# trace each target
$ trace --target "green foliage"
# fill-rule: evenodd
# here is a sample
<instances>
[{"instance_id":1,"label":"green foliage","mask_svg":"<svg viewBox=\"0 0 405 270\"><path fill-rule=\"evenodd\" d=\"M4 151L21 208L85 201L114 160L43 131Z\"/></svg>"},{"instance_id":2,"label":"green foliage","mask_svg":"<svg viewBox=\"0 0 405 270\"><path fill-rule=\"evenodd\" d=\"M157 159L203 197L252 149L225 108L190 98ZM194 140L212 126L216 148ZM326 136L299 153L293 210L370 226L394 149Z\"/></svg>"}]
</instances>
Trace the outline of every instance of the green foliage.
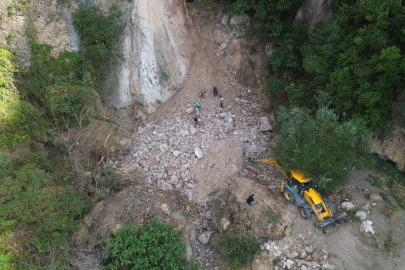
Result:
<instances>
[{"instance_id":1,"label":"green foliage","mask_svg":"<svg viewBox=\"0 0 405 270\"><path fill-rule=\"evenodd\" d=\"M273 259L273 264L274 266L279 264L280 260L281 262L280 258L277 258Z\"/></svg>"},{"instance_id":2,"label":"green foliage","mask_svg":"<svg viewBox=\"0 0 405 270\"><path fill-rule=\"evenodd\" d=\"M15 37L13 33L11 32L7 35L6 40L7 44L10 45L10 43L14 41Z\"/></svg>"},{"instance_id":3,"label":"green foliage","mask_svg":"<svg viewBox=\"0 0 405 270\"><path fill-rule=\"evenodd\" d=\"M356 222L360 222L361 220L359 216L356 216L356 214L360 209L361 208L357 207L355 208L354 208L350 210L348 210L342 209L343 212L347 214L347 215L352 221Z\"/></svg>"},{"instance_id":4,"label":"green foliage","mask_svg":"<svg viewBox=\"0 0 405 270\"><path fill-rule=\"evenodd\" d=\"M391 177L395 179L400 183L405 186L405 176L401 171L396 168L394 164L389 163L385 162L379 158L375 156L373 156L373 157L375 161L373 168L374 169L380 172L382 172Z\"/></svg>"},{"instance_id":5,"label":"green foliage","mask_svg":"<svg viewBox=\"0 0 405 270\"><path fill-rule=\"evenodd\" d=\"M30 242L34 245L37 250L38 254L49 252L68 240L69 233L77 229L79 224L78 219L82 212L83 204L79 199L78 194L71 187L58 186L54 185L52 176L38 169L33 165L27 164L20 168L16 167L0 182L0 215L1 231L9 229L21 228L25 230L32 230L37 237L31 237Z\"/></svg>"},{"instance_id":6,"label":"green foliage","mask_svg":"<svg viewBox=\"0 0 405 270\"><path fill-rule=\"evenodd\" d=\"M0 44L0 147L4 147L12 150L17 144L22 142L27 139L37 139L45 133L42 128L44 122L41 116L41 112L34 107L20 96L15 87L15 74L17 70L14 61L14 56L9 47L5 45Z\"/></svg>"},{"instance_id":7,"label":"green foliage","mask_svg":"<svg viewBox=\"0 0 405 270\"><path fill-rule=\"evenodd\" d=\"M288 111L282 105L277 112L278 116L277 125L279 128L279 134L276 138L276 144L272 148L272 153L277 160L283 167L287 171L298 168L312 176L314 182L317 183L320 189L326 191L332 191L340 184L347 180L349 169L367 149L368 135L362 122L353 120L343 122L339 122L336 114L330 109L324 107L316 111L314 115L310 115L308 110L301 109L294 107Z\"/></svg>"},{"instance_id":8,"label":"green foliage","mask_svg":"<svg viewBox=\"0 0 405 270\"><path fill-rule=\"evenodd\" d=\"M193 7L197 9L202 9L207 10L208 8L208 1L206 0L195 0L193 1L189 1L191 2L187 1L187 3L188 5Z\"/></svg>"},{"instance_id":9,"label":"green foliage","mask_svg":"<svg viewBox=\"0 0 405 270\"><path fill-rule=\"evenodd\" d=\"M0 245L0 269L5 270L11 269L15 269L15 263L13 262L14 258L15 257L11 254L10 253L6 253L7 251L2 249Z\"/></svg>"},{"instance_id":10,"label":"green foliage","mask_svg":"<svg viewBox=\"0 0 405 270\"><path fill-rule=\"evenodd\" d=\"M371 193L370 192L366 192L365 194L365 198L368 199L370 199Z\"/></svg>"},{"instance_id":11,"label":"green foliage","mask_svg":"<svg viewBox=\"0 0 405 270\"><path fill-rule=\"evenodd\" d=\"M106 75L105 70L111 65L115 65L116 57L120 56L118 44L125 25L119 19L121 12L116 4L112 4L108 14L104 14L98 7L92 6L85 8L81 7L72 13L73 20L73 24L78 32L82 45L82 49L85 56L91 63L94 67L99 67L98 77L105 77Z\"/></svg>"},{"instance_id":12,"label":"green foliage","mask_svg":"<svg viewBox=\"0 0 405 270\"><path fill-rule=\"evenodd\" d=\"M239 227L238 229L232 228L225 234L220 238L220 244L218 248L221 254L221 259L233 269L240 268L245 266L252 261L253 255L261 252L260 245L257 240L252 234L246 233L241 229Z\"/></svg>"},{"instance_id":13,"label":"green foliage","mask_svg":"<svg viewBox=\"0 0 405 270\"><path fill-rule=\"evenodd\" d=\"M280 218L280 214L278 213L274 214L271 212L268 213L269 215L270 220L273 224L277 224Z\"/></svg>"},{"instance_id":14,"label":"green foliage","mask_svg":"<svg viewBox=\"0 0 405 270\"><path fill-rule=\"evenodd\" d=\"M162 105L162 101L157 99L156 102L156 104L160 105L161 103Z\"/></svg>"},{"instance_id":15,"label":"green foliage","mask_svg":"<svg viewBox=\"0 0 405 270\"><path fill-rule=\"evenodd\" d=\"M391 202L389 198L389 194L385 192L379 192L379 194L383 199L385 201L391 204Z\"/></svg>"},{"instance_id":16,"label":"green foliage","mask_svg":"<svg viewBox=\"0 0 405 270\"><path fill-rule=\"evenodd\" d=\"M273 53L267 58L268 69L281 74L290 78L296 78L303 74L304 70L302 65L302 61L303 57L300 48L309 38L308 34L309 30L307 26L302 24L297 24L295 28L291 29L290 31L283 34L283 38L277 43L278 47L275 48Z\"/></svg>"},{"instance_id":17,"label":"green foliage","mask_svg":"<svg viewBox=\"0 0 405 270\"><path fill-rule=\"evenodd\" d=\"M90 95L90 90L83 86L78 86L75 88L65 82L64 84L57 84L49 86L45 90L44 105L48 113L52 118L55 124L58 124L69 121L64 118L66 116L77 120L75 123L86 124L89 120L89 115L85 115L88 111L83 111L91 105L93 101Z\"/></svg>"},{"instance_id":18,"label":"green foliage","mask_svg":"<svg viewBox=\"0 0 405 270\"><path fill-rule=\"evenodd\" d=\"M107 269L142 269L197 269L198 265L194 265L186 260L186 247L182 242L182 235L175 232L172 226L168 225L165 221L161 222L156 218L151 220L147 226L138 229L132 225L125 225L124 228L118 231L113 236L107 236L102 242L104 249L104 257L108 262Z\"/></svg>"},{"instance_id":19,"label":"green foliage","mask_svg":"<svg viewBox=\"0 0 405 270\"><path fill-rule=\"evenodd\" d=\"M169 80L170 76L169 70L162 69L161 72L161 78L166 82Z\"/></svg>"},{"instance_id":20,"label":"green foliage","mask_svg":"<svg viewBox=\"0 0 405 270\"><path fill-rule=\"evenodd\" d=\"M278 96L283 89L287 86L287 83L284 81L279 79L277 75L274 75L268 79L267 80L267 90L271 92L272 94L273 95Z\"/></svg>"},{"instance_id":21,"label":"green foliage","mask_svg":"<svg viewBox=\"0 0 405 270\"><path fill-rule=\"evenodd\" d=\"M282 40L283 34L289 30L294 18L295 13L289 11L296 10L305 1L301 0L236 0L232 0L228 3L232 3L232 11L239 14L246 13L253 15L253 17L264 21L264 25L258 29L255 30L255 34L262 36L270 36L273 40L278 41Z\"/></svg>"},{"instance_id":22,"label":"green foliage","mask_svg":"<svg viewBox=\"0 0 405 270\"><path fill-rule=\"evenodd\" d=\"M230 190L231 189L227 188L223 191L222 195L225 196L227 196L229 194Z\"/></svg>"},{"instance_id":23,"label":"green foliage","mask_svg":"<svg viewBox=\"0 0 405 270\"><path fill-rule=\"evenodd\" d=\"M369 175L366 179L366 181L370 183L373 186L377 186L375 187L382 188L383 186L383 184L380 178L378 177L374 177L376 176Z\"/></svg>"},{"instance_id":24,"label":"green foliage","mask_svg":"<svg viewBox=\"0 0 405 270\"><path fill-rule=\"evenodd\" d=\"M394 249L398 246L399 246L399 243L395 242L392 237L392 232L390 232L386 234L386 239L385 237L383 244L384 242L384 248L385 246L386 250L390 251Z\"/></svg>"},{"instance_id":25,"label":"green foliage","mask_svg":"<svg viewBox=\"0 0 405 270\"><path fill-rule=\"evenodd\" d=\"M68 128L75 125L82 125L87 123L91 115L87 114L89 108L93 102L91 91L88 87L93 85L93 77L92 75L93 69L89 62L81 55L73 51L64 51L59 54L58 58L53 57L51 54L52 47L49 45L41 44L31 41L30 44L32 51L30 71L27 74L28 83L24 86L26 94L39 102L39 104L45 107L48 116L52 121L55 126L64 123ZM71 119L75 121L68 121Z\"/></svg>"},{"instance_id":26,"label":"green foliage","mask_svg":"<svg viewBox=\"0 0 405 270\"><path fill-rule=\"evenodd\" d=\"M7 6L8 13L9 15L13 15L15 11L14 9L15 5L15 3L13 2L11 3Z\"/></svg>"},{"instance_id":27,"label":"green foliage","mask_svg":"<svg viewBox=\"0 0 405 270\"><path fill-rule=\"evenodd\" d=\"M403 54L405 50L404 17L405 5L401 0L384 1L378 0L345 1L334 1L334 13L331 19L317 25L316 29L312 30L309 36L300 40L287 38L289 34L285 35L268 60L269 69L288 76L284 79L291 81L298 78L308 81L309 88L305 91L306 99L311 100L315 95L317 89L321 88L330 95L333 101L331 106L337 114L346 119L359 116L365 120L368 126L374 130L380 130L384 129L392 111L394 100L403 94L402 86L405 76L405 58ZM290 97L289 101L294 105L296 90L288 93ZM305 36L304 30L298 36ZM298 32L294 29L291 33Z\"/></svg>"},{"instance_id":28,"label":"green foliage","mask_svg":"<svg viewBox=\"0 0 405 270\"><path fill-rule=\"evenodd\" d=\"M4 179L10 172L11 168L11 161L10 163L8 155L4 154L5 153L0 152L0 179Z\"/></svg>"},{"instance_id":29,"label":"green foliage","mask_svg":"<svg viewBox=\"0 0 405 270\"><path fill-rule=\"evenodd\" d=\"M10 3L7 7L8 13L9 15L13 15L14 14L16 10L23 10L25 6L28 1L29 0L14 0L14 1Z\"/></svg>"}]
</instances>

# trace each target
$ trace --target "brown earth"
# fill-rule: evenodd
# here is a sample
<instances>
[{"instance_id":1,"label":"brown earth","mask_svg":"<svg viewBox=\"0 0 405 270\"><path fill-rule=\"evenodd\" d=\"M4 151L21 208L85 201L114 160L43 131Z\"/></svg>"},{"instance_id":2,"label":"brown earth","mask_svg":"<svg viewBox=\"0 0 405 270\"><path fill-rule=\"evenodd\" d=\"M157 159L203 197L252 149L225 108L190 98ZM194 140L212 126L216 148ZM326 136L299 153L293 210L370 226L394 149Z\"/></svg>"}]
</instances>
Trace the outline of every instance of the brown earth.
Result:
<instances>
[{"instance_id":1,"label":"brown earth","mask_svg":"<svg viewBox=\"0 0 405 270\"><path fill-rule=\"evenodd\" d=\"M164 127L171 120L178 118L178 122L184 121L184 127L192 126L192 115L183 112L198 100L202 105L201 114L202 132L197 128L196 138L212 135L213 141L203 150L204 158L188 167L192 180L184 183L192 184L186 193L183 185L177 190L158 190L158 183L167 179L145 181L148 185L125 187L116 197L99 203L84 221L76 243L82 247L96 247L99 240L107 233L111 233L122 227L122 220L140 226L153 217L165 219L178 228L186 227L186 242L189 254L193 253L207 268L218 269L222 266L216 254L219 236L233 226L241 226L245 231L270 241L284 251L278 258L272 254L255 256L254 263L246 269L282 269L282 262L273 267L273 258L286 259L290 251L297 248L293 241L308 242L316 250L311 261L330 267L329 261L337 269L405 269L403 258L404 250L402 231L404 212L400 210L399 215L389 219L381 215L379 209L386 202L377 202L375 206L371 204L366 218L374 222L375 236L367 236L359 231L360 223L351 222L345 227L326 236L314 229L315 216L311 221L301 219L296 206L287 204L279 194L279 186L283 176L274 166L260 163L246 164L246 157L255 153L256 146L252 148L253 140L249 141L256 132L251 130L265 112L256 113L243 109L239 100L242 96L250 104L263 94L264 71L249 82L244 73L255 73L249 69L248 58L256 59L258 65L264 65L265 53L264 44L235 38L227 27L217 22L219 18L215 14L191 10L190 14L201 39L193 59L187 80L183 87L143 122L149 141L154 141L162 131L155 129L147 130L148 126ZM346 199L361 207L368 202L364 197L365 189L377 194L379 190L364 180L369 171L354 171L348 184L341 187L331 200L338 205ZM219 99L212 96L212 86L216 86L225 99L225 112L235 116L235 134L229 132L224 140L219 137L219 128L215 126L215 119L220 111ZM110 161L120 172L137 162L130 154ZM384 249L384 239L390 230L395 241L400 245L393 251L389 252ZM148 155L152 148L142 149L142 142L136 141L131 152L141 153L145 161L150 161ZM250 193L255 193L257 205L249 206L245 200ZM206 244L201 243L198 237L210 231L211 240ZM307 259L297 259L292 269L317 269L298 266ZM273 139L273 135L259 132L263 143ZM252 56L248 53L250 46L258 47L257 54ZM200 100L197 93L201 90L207 91L206 96ZM145 172L158 166L160 160L153 166L144 166ZM224 228L224 220L230 221L230 227ZM173 137L180 130L171 130ZM267 152L260 150L261 155L265 157ZM187 152L186 159L194 154ZM258 102L267 103L262 97ZM253 82L259 86L252 88ZM223 49L219 44L226 44Z\"/></svg>"}]
</instances>

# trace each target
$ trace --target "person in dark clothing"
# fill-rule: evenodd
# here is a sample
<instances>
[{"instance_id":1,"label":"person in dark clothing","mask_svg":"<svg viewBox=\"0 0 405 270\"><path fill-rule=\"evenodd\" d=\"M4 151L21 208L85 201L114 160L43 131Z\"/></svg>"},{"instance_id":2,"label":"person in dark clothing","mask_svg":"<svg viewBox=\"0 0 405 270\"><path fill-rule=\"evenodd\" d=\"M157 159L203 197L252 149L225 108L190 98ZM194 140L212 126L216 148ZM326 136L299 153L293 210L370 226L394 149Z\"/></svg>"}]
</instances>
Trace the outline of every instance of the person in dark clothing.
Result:
<instances>
[{"instance_id":1,"label":"person in dark clothing","mask_svg":"<svg viewBox=\"0 0 405 270\"><path fill-rule=\"evenodd\" d=\"M201 126L200 121L199 123L198 118L196 115L194 118L194 127L196 128L197 125Z\"/></svg>"},{"instance_id":2,"label":"person in dark clothing","mask_svg":"<svg viewBox=\"0 0 405 270\"><path fill-rule=\"evenodd\" d=\"M214 87L213 88L214 97L216 97L218 94L217 89L218 88Z\"/></svg>"},{"instance_id":3,"label":"person in dark clothing","mask_svg":"<svg viewBox=\"0 0 405 270\"><path fill-rule=\"evenodd\" d=\"M223 102L224 100L221 94L220 99L220 103L222 109L223 107Z\"/></svg>"},{"instance_id":4,"label":"person in dark clothing","mask_svg":"<svg viewBox=\"0 0 405 270\"><path fill-rule=\"evenodd\" d=\"M250 205L252 205L256 203L256 201L255 203L253 196L254 198L254 194L252 194L252 196L251 194L247 200L247 203Z\"/></svg>"}]
</instances>

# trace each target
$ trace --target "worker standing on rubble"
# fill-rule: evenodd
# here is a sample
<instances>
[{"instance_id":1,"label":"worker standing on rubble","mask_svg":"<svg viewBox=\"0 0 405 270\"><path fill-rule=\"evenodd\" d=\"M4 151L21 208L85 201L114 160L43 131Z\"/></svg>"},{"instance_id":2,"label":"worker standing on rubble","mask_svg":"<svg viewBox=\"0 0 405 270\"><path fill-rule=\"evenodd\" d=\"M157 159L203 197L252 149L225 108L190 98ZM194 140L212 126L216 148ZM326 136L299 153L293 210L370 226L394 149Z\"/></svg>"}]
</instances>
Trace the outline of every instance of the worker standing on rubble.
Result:
<instances>
[{"instance_id":1,"label":"worker standing on rubble","mask_svg":"<svg viewBox=\"0 0 405 270\"><path fill-rule=\"evenodd\" d=\"M250 205L252 205L256 203L256 201L255 203L253 196L254 198L254 194L253 194L249 196L247 200L247 203Z\"/></svg>"}]
</instances>

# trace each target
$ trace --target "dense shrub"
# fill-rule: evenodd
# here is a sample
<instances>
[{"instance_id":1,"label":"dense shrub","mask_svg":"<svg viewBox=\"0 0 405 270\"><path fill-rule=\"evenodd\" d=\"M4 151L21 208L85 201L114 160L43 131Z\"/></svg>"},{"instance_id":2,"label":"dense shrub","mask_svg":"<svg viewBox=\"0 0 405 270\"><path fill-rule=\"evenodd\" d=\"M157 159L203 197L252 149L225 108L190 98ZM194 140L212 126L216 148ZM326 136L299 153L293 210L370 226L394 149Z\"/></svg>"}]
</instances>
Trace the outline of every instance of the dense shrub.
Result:
<instances>
[{"instance_id":1,"label":"dense shrub","mask_svg":"<svg viewBox=\"0 0 405 270\"><path fill-rule=\"evenodd\" d=\"M99 68L111 63L114 60L112 55L117 55L119 51L118 46L121 34L124 28L122 23L119 18L121 13L117 5L113 4L110 9L108 14L104 14L98 7L92 6L85 8L80 8L73 12L72 16L74 20L73 23L81 40L83 52L87 59L89 59L92 65ZM104 76L106 74L99 74Z\"/></svg>"},{"instance_id":2,"label":"dense shrub","mask_svg":"<svg viewBox=\"0 0 405 270\"><path fill-rule=\"evenodd\" d=\"M0 147L12 149L19 143L23 142L26 139L37 139L44 134L43 128L44 122L41 115L41 112L20 96L15 86L15 74L17 70L14 61L14 55L10 48L6 45L0 44Z\"/></svg>"},{"instance_id":3,"label":"dense shrub","mask_svg":"<svg viewBox=\"0 0 405 270\"><path fill-rule=\"evenodd\" d=\"M233 269L240 268L245 266L253 260L253 254L257 254L261 252L260 245L257 240L252 234L246 233L241 229L239 227L238 229L232 228L225 234L220 238L220 244L218 248L221 254L221 259Z\"/></svg>"},{"instance_id":4,"label":"dense shrub","mask_svg":"<svg viewBox=\"0 0 405 270\"><path fill-rule=\"evenodd\" d=\"M263 26L255 30L256 34L262 36L270 36L274 40L281 41L284 33L290 28L295 15L291 10L296 10L305 0L252 0L248 1L244 0L229 0L225 2L231 3L233 12L241 14L242 13L247 13L253 15L253 17L264 21L264 25Z\"/></svg>"},{"instance_id":5,"label":"dense shrub","mask_svg":"<svg viewBox=\"0 0 405 270\"><path fill-rule=\"evenodd\" d=\"M120 32L117 26L120 12L114 5L108 16L97 11L99 18L89 17L96 20L79 21L81 33L95 34L94 30L98 31L96 36L82 35L83 52L65 51L59 53L57 57L52 56L52 49L50 45L37 43L29 26L31 54L31 65L28 71L20 72L15 64L13 51L6 45L0 44L0 243L0 269L66 269L66 258L72 234L78 229L79 222L85 209L84 200L87 195L87 191L80 193L71 184L77 183L77 169L74 158L82 160L81 154L67 148L71 141L56 142L55 138L66 129L87 124L93 113L93 89L102 90L102 82L107 76L104 63L112 63L108 58L114 55ZM24 253L16 253L12 242L1 241L17 229L24 234L24 239L18 239L19 245L24 246ZM27 0L13 0L12 13L16 8L21 9ZM8 153L18 147L18 152L11 152L10 158L1 152L6 148ZM91 209L92 203L88 198L86 207ZM86 17L89 13L84 12L80 18ZM103 53L104 46L108 52Z\"/></svg>"},{"instance_id":6,"label":"dense shrub","mask_svg":"<svg viewBox=\"0 0 405 270\"><path fill-rule=\"evenodd\" d=\"M268 60L270 70L289 75L285 79L295 81L298 77L311 82L313 90L324 89L333 99L332 107L339 116L348 119L352 117L361 116L373 130L382 130L391 116L392 104L398 98L403 98L404 94L402 87L405 76L404 38L403 34L405 19L404 13L405 5L400 0L384 1L377 0L345 1L334 1L334 14L328 21L317 24L316 29L311 31L308 40L300 43L294 40L283 39ZM310 100L317 91L307 91ZM290 101L295 100L289 92ZM302 106L310 108L312 104Z\"/></svg>"},{"instance_id":7,"label":"dense shrub","mask_svg":"<svg viewBox=\"0 0 405 270\"><path fill-rule=\"evenodd\" d=\"M107 269L134 269L186 269L184 268L198 269L198 266L189 263L186 259L186 247L182 242L182 235L175 232L173 226L169 226L165 221L161 222L157 219L152 219L149 224L138 229L131 225L125 225L124 228L118 231L113 236L108 236L101 242L104 246L104 258L108 260Z\"/></svg>"},{"instance_id":8,"label":"dense shrub","mask_svg":"<svg viewBox=\"0 0 405 270\"><path fill-rule=\"evenodd\" d=\"M314 182L318 183L320 189L327 191L333 191L338 185L346 180L351 165L356 163L361 155L367 150L367 143L368 139L366 129L363 123L358 120L339 122L336 114L330 109L323 107L317 111L313 116L306 110L295 107L288 111L284 107L280 107L277 113L278 119L279 134L276 138L276 144L272 148L272 153L283 168L288 171L299 168L304 172L311 174Z\"/></svg>"},{"instance_id":9,"label":"dense shrub","mask_svg":"<svg viewBox=\"0 0 405 270\"><path fill-rule=\"evenodd\" d=\"M83 204L79 199L78 194L70 187L59 186L55 185L51 175L45 173L34 166L28 164L20 168L16 167L4 178L0 182L0 231L18 228L26 230L32 230L36 234L30 236L31 241L37 249L38 253L48 252L67 240L69 233L77 229L79 224L79 218L82 212Z\"/></svg>"}]
</instances>

